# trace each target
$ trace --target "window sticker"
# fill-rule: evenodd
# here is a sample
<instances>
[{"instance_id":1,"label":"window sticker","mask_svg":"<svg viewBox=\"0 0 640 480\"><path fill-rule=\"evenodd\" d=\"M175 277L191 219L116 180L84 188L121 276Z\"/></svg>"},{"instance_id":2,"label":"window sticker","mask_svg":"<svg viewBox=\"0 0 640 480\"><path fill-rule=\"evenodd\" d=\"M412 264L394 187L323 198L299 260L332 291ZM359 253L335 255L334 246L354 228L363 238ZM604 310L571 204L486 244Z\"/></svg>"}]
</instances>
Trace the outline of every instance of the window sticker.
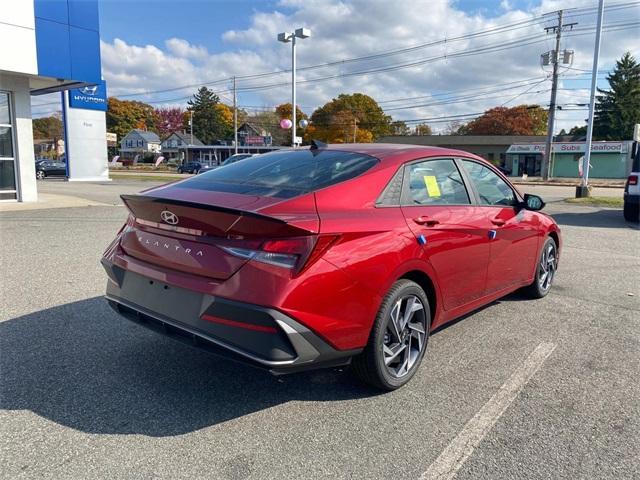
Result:
<instances>
[{"instance_id":1,"label":"window sticker","mask_svg":"<svg viewBox=\"0 0 640 480\"><path fill-rule=\"evenodd\" d=\"M427 191L429 197L440 197L441 193L437 181L436 176L423 176L424 180Z\"/></svg>"}]
</instances>

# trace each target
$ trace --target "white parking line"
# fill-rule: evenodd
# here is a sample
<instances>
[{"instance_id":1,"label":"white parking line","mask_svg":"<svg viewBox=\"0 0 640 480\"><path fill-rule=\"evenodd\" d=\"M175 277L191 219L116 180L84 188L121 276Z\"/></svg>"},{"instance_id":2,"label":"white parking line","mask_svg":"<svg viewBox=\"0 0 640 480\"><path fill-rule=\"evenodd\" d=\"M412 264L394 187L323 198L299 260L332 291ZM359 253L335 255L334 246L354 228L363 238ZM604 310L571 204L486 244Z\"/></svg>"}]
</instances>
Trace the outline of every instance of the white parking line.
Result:
<instances>
[{"instance_id":1,"label":"white parking line","mask_svg":"<svg viewBox=\"0 0 640 480\"><path fill-rule=\"evenodd\" d=\"M523 363L465 426L461 431L421 476L419 480L449 480L455 477L457 472L492 428L497 421L519 394L523 388L540 368L556 347L554 343L540 343Z\"/></svg>"}]
</instances>

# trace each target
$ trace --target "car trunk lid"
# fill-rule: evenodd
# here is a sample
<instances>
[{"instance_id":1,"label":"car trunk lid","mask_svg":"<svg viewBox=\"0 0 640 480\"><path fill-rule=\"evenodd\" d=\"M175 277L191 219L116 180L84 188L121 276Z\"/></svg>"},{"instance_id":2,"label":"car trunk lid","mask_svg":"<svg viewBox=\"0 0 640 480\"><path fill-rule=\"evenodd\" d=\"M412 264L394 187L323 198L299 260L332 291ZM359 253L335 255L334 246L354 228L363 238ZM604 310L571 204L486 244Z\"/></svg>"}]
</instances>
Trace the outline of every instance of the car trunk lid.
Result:
<instances>
[{"instance_id":1,"label":"car trunk lid","mask_svg":"<svg viewBox=\"0 0 640 480\"><path fill-rule=\"evenodd\" d=\"M156 189L140 195L122 195L122 199L136 221L124 231L121 240L121 246L128 255L159 266L225 281L249 260L229 253L230 248L255 249L268 240L283 238L312 236L318 233L319 223L313 193L288 200L217 192L181 189L177 183L173 188Z\"/></svg>"}]
</instances>

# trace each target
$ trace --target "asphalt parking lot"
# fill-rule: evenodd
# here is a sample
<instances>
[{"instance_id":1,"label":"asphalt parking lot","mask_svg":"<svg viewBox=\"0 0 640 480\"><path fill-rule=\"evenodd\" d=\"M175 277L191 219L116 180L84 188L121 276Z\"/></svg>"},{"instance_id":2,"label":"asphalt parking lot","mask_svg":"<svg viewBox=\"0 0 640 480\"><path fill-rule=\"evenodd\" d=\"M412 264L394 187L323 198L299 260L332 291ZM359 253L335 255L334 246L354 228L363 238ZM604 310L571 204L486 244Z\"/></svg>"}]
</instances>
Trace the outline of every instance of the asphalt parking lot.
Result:
<instances>
[{"instance_id":1,"label":"asphalt parking lot","mask_svg":"<svg viewBox=\"0 0 640 480\"><path fill-rule=\"evenodd\" d=\"M513 294L433 334L423 366L408 387L383 395L355 382L349 371L321 371L278 378L214 357L159 336L116 316L102 299L106 279L99 262L100 255L127 215L117 196L153 186L152 182L114 182L103 185L77 185L64 182L39 182L40 191L86 198L97 204L85 207L0 212L0 409L0 478L219 478L223 479L324 478L464 479L599 478L640 478L640 229L623 221L621 210L565 204L561 199L574 195L571 187L520 187L550 200L546 209L561 225L565 242L555 286L548 297L534 302ZM621 195L621 189L604 189L611 195Z\"/></svg>"}]
</instances>

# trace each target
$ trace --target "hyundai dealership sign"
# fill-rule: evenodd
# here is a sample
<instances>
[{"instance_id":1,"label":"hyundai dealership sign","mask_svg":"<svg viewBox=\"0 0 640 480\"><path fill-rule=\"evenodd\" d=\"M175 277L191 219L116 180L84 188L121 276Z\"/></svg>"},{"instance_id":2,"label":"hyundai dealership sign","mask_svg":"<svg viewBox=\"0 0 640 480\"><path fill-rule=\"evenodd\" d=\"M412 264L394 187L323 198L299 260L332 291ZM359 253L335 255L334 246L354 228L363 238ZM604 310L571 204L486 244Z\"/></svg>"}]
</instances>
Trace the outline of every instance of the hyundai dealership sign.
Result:
<instances>
[{"instance_id":1,"label":"hyundai dealership sign","mask_svg":"<svg viewBox=\"0 0 640 480\"><path fill-rule=\"evenodd\" d=\"M69 106L73 108L78 108L94 110L107 111L107 99L106 84L103 80L100 84L90 86L86 86L78 89L73 89L69 91Z\"/></svg>"}]
</instances>

